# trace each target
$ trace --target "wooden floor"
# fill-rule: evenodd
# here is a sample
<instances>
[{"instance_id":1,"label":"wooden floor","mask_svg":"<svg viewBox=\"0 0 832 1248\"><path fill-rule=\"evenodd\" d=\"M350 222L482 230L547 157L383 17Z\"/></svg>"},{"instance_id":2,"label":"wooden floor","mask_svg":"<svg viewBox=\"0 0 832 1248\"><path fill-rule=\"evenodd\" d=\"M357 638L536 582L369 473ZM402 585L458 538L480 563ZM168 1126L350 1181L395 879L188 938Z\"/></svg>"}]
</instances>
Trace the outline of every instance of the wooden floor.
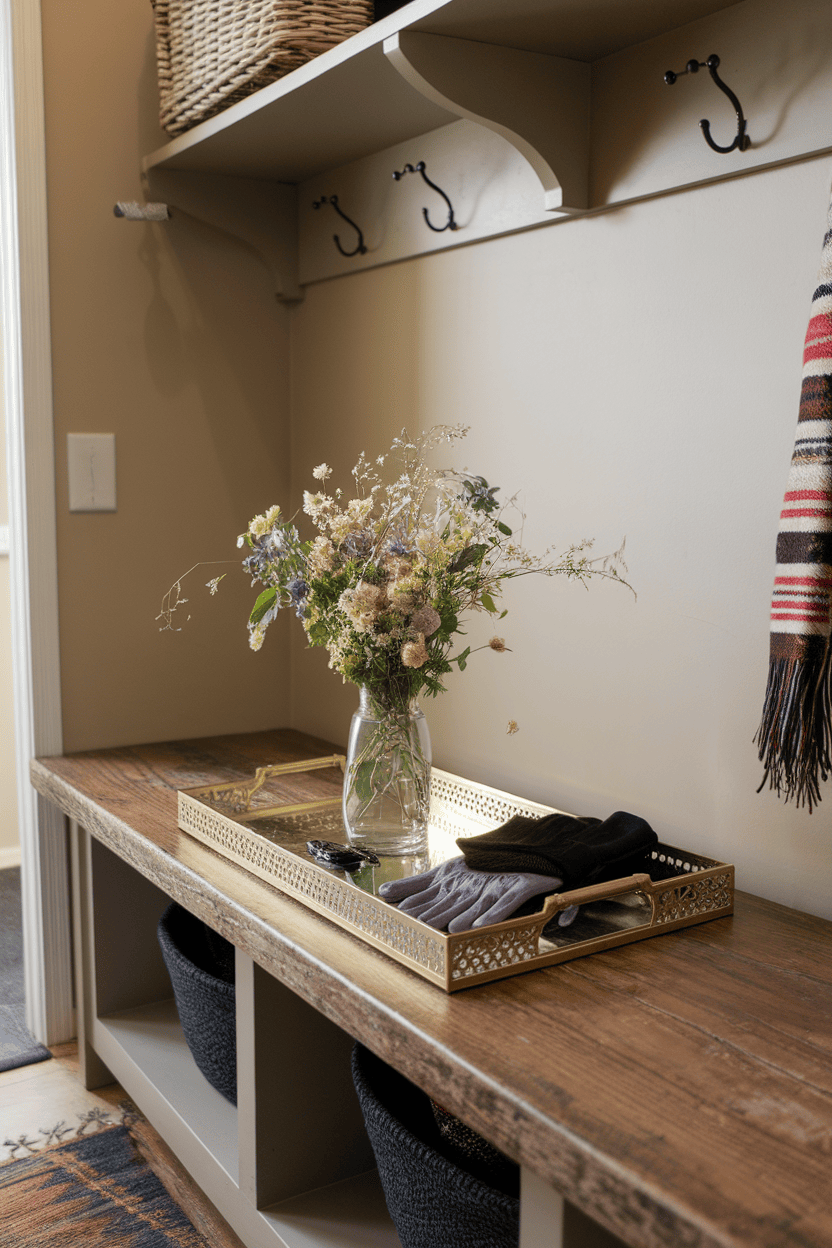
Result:
<instances>
[{"instance_id":1,"label":"wooden floor","mask_svg":"<svg viewBox=\"0 0 832 1248\"><path fill-rule=\"evenodd\" d=\"M245 1248L241 1241L193 1182L155 1131L141 1116L118 1083L91 1092L84 1088L79 1076L77 1045L72 1043L51 1048L53 1059L0 1073L0 1165L31 1155L57 1143L93 1133L124 1122L145 1159L212 1248Z\"/></svg>"}]
</instances>

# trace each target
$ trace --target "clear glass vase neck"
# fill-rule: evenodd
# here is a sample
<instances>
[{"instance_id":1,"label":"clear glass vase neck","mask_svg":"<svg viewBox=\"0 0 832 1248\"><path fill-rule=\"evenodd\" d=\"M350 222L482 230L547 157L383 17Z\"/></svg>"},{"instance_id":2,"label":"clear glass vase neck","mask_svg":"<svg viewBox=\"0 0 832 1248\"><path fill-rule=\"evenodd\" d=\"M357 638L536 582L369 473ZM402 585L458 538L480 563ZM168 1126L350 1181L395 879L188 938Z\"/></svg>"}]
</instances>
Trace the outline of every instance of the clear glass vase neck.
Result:
<instances>
[{"instance_id":1,"label":"clear glass vase neck","mask_svg":"<svg viewBox=\"0 0 832 1248\"><path fill-rule=\"evenodd\" d=\"M411 697L404 706L398 704L391 698L374 689L362 684L359 688L359 713L368 717L380 720L391 717L423 715L417 696Z\"/></svg>"}]
</instances>

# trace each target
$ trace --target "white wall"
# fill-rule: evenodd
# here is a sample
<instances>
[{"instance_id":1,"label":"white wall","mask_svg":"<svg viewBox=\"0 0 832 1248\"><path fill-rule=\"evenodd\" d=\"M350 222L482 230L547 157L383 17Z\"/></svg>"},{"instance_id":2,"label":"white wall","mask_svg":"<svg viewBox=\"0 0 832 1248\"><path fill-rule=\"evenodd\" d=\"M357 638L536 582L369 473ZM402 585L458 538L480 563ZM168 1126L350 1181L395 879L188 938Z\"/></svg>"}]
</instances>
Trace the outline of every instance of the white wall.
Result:
<instances>
[{"instance_id":1,"label":"white wall","mask_svg":"<svg viewBox=\"0 0 832 1248\"><path fill-rule=\"evenodd\" d=\"M575 584L528 579L507 588L501 629L513 654L481 653L428 710L437 765L579 813L604 816L619 807L641 814L671 843L736 862L739 887L829 918L831 789L813 816L756 790L762 775L753 743L767 676L768 612L779 513L797 417L802 347L825 226L832 161L824 158L636 204L631 207L311 286L293 318L293 503L309 485L309 469L324 458L338 469L345 486L357 451L380 452L398 427L462 421L472 429L456 460L501 486L504 496L523 489L527 543L535 549L594 535L599 554L615 549L624 535L636 602L620 585L596 583L588 593ZM293 657L294 726L344 742L356 695L327 670L325 653L306 651L298 628ZM486 639L494 628L478 619L469 637ZM505 735L509 717L521 725L516 736Z\"/></svg>"},{"instance_id":2,"label":"white wall","mask_svg":"<svg viewBox=\"0 0 832 1248\"><path fill-rule=\"evenodd\" d=\"M20 851L17 797L15 771L11 640L10 632L11 620L9 562L4 543L0 543L0 869L20 864ZM8 526L8 511L6 486L5 439L0 436L0 526ZM3 408L3 360L0 348L0 435L4 426L5 416Z\"/></svg>"}]
</instances>

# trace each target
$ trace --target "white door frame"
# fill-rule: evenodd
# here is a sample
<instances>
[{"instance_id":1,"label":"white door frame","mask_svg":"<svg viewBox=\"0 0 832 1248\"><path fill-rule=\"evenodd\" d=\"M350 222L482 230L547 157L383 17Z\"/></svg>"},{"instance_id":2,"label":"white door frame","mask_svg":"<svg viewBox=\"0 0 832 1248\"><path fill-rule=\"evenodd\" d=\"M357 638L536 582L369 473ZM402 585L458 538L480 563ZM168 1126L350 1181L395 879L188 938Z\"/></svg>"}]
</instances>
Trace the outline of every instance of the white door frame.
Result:
<instances>
[{"instance_id":1,"label":"white door frame","mask_svg":"<svg viewBox=\"0 0 832 1248\"><path fill-rule=\"evenodd\" d=\"M40 1042L53 1045L75 1035L72 989L69 895L65 820L55 808L38 797L28 780L31 757L62 753L57 583L57 564L42 51L40 0L0 0L0 320L2 331L3 410L5 414L9 507L12 648L13 652L16 773L19 805L27 1027Z\"/></svg>"}]
</instances>

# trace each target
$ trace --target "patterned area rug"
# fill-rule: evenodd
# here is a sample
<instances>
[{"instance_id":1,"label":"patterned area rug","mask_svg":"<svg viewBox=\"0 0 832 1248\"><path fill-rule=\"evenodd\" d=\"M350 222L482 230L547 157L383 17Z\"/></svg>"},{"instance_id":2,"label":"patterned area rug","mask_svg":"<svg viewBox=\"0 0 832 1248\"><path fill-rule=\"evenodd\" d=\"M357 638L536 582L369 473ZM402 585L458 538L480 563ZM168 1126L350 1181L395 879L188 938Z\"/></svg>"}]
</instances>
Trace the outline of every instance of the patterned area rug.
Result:
<instances>
[{"instance_id":1,"label":"patterned area rug","mask_svg":"<svg viewBox=\"0 0 832 1248\"><path fill-rule=\"evenodd\" d=\"M206 1240L200 1235L139 1154L125 1124L84 1135L0 1165L0 1243L5 1248L64 1248L68 1245L82 1245L86 1248L209 1248Z\"/></svg>"}]
</instances>

